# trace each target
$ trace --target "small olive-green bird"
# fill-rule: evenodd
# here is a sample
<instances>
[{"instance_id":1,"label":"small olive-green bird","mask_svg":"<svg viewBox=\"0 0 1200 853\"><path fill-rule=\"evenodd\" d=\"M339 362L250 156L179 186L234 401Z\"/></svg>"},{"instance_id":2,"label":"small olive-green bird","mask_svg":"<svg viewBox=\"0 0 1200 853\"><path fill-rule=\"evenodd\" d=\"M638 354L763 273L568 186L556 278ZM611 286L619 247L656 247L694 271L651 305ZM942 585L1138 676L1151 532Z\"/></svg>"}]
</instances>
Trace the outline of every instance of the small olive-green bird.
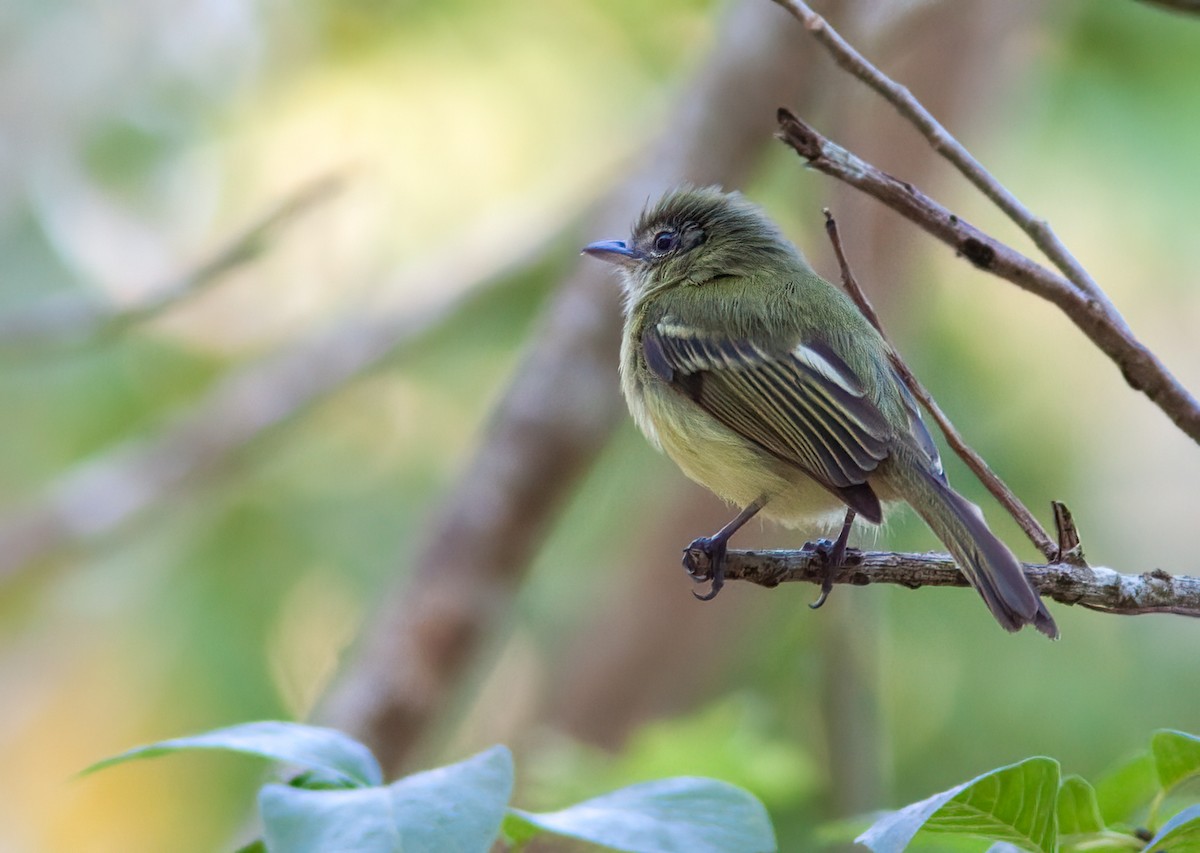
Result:
<instances>
[{"instance_id":1,"label":"small olive-green bird","mask_svg":"<svg viewBox=\"0 0 1200 853\"><path fill-rule=\"evenodd\" d=\"M712 188L671 191L639 217L630 241L593 242L582 251L622 269L626 299L620 369L623 392L638 427L693 479L744 510L715 536L698 538L685 551L685 566L713 585L705 600L721 589L728 538L757 512L791 526L825 524L845 516L838 542L820 544L828 569L821 600L827 595L856 514L878 525L892 506L908 503L946 546L999 623L1010 632L1029 624L1053 638L1058 629L1011 551L989 530L979 509L950 488L934 444L913 399L889 362L887 343L842 291L820 277L764 213L739 195Z\"/></svg>"}]
</instances>

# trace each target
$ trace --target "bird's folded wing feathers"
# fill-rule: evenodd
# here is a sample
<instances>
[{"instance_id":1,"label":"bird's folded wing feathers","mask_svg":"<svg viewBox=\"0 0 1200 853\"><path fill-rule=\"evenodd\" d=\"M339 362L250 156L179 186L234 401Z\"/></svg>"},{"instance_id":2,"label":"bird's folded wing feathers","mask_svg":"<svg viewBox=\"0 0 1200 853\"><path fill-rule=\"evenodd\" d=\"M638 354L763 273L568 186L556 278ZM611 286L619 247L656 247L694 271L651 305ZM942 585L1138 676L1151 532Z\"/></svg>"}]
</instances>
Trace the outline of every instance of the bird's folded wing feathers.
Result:
<instances>
[{"instance_id":1,"label":"bird's folded wing feathers","mask_svg":"<svg viewBox=\"0 0 1200 853\"><path fill-rule=\"evenodd\" d=\"M647 364L654 373L692 399L718 421L776 457L798 468L837 494L865 483L869 475L889 453L888 440L893 431L852 370L828 347L818 343L798 345L784 353L769 353L753 343L722 338L667 322L646 327L641 341Z\"/></svg>"},{"instance_id":2,"label":"bird's folded wing feathers","mask_svg":"<svg viewBox=\"0 0 1200 853\"><path fill-rule=\"evenodd\" d=\"M937 446L922 419L918 403L897 371L893 370L893 375L909 418L909 432L917 447L926 458L932 471L942 480L947 481Z\"/></svg>"}]
</instances>

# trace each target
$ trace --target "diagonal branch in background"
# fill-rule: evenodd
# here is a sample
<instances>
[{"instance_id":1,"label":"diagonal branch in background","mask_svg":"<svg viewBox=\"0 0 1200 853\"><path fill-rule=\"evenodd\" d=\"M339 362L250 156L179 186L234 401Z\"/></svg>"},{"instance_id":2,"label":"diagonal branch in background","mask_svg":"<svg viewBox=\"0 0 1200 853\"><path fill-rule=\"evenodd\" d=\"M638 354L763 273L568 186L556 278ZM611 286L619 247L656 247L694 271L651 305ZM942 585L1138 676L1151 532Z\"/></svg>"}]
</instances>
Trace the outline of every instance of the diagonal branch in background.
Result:
<instances>
[{"instance_id":1,"label":"diagonal branch in background","mask_svg":"<svg viewBox=\"0 0 1200 853\"><path fill-rule=\"evenodd\" d=\"M997 500L1009 512L1031 541L1048 558L1054 558L1060 550L1030 511L990 468L980 455L971 448L908 366L884 330L877 313L858 283L849 265L834 218L827 207L824 211L827 232L833 246L840 269L843 286L860 311L881 335L888 347L889 359L904 383L937 424L949 445Z\"/></svg>"},{"instance_id":2,"label":"diagonal branch in background","mask_svg":"<svg viewBox=\"0 0 1200 853\"><path fill-rule=\"evenodd\" d=\"M1200 617L1200 577L1173 575L1159 569L1139 575L1125 575L1104 567L1085 567L1064 563L1047 564L1023 564L1026 576L1039 594L1065 604L1121 615L1172 614ZM914 589L926 586L969 587L968 583L949 555L930 553L863 552L856 549L847 549L845 565L836 572L832 582L860 586L878 583L898 584ZM783 582L801 582L822 583L827 569L819 555L811 551L739 551L727 553L726 577L771 587Z\"/></svg>"},{"instance_id":3,"label":"diagonal branch in background","mask_svg":"<svg viewBox=\"0 0 1200 853\"><path fill-rule=\"evenodd\" d=\"M33 503L0 518L0 583L9 580L23 568L57 551L113 533L161 503L191 479L208 472L266 430L290 418L381 361L397 347L433 329L487 287L506 280L543 258L549 246L561 237L561 218L555 218L548 229L512 216L500 234L489 221L466 232L453 249L441 249L432 261L416 264L385 288L394 292L428 293L430 280L439 283L435 300L419 310L404 304L374 306L347 317L290 345L287 349L231 373L153 436L126 442L58 477Z\"/></svg>"},{"instance_id":4,"label":"diagonal branch in background","mask_svg":"<svg viewBox=\"0 0 1200 853\"><path fill-rule=\"evenodd\" d=\"M1147 395L1187 435L1200 443L1200 405L1148 348L1133 337L1122 324L1114 323L1097 301L1079 292L1070 282L974 227L911 185L885 173L826 138L786 108L778 111L780 130L778 138L807 160L809 165L876 198L948 245L975 265L1057 305L1075 326L1117 365L1129 385Z\"/></svg>"},{"instance_id":5,"label":"diagonal branch in background","mask_svg":"<svg viewBox=\"0 0 1200 853\"><path fill-rule=\"evenodd\" d=\"M578 267L563 284L532 337L532 344L512 381L499 400L481 444L429 528L425 543L412 557L413 575L385 602L355 661L331 694L321 716L368 743L391 773L403 766L439 718L498 618L510 610L516 589L557 511L608 441L623 412L615 374L620 327L618 287L598 264ZM802 35L761 0L740 0L727 10L706 60L686 88L671 99L675 107L662 138L639 153L629 176L603 203L588 226L588 235L626 233L633 217L649 198L678 183L738 185L771 140L771 111L779 96L798 97L804 82L791 60Z\"/></svg>"},{"instance_id":6,"label":"diagonal branch in background","mask_svg":"<svg viewBox=\"0 0 1200 853\"><path fill-rule=\"evenodd\" d=\"M153 319L171 307L203 291L216 282L226 273L258 257L275 231L332 197L343 188L346 179L340 174L332 174L312 181L293 193L235 236L196 268L167 283L153 288L149 296L132 305L122 306L72 293L59 294L0 317L0 347L10 349L77 342L120 332L135 324Z\"/></svg>"}]
</instances>

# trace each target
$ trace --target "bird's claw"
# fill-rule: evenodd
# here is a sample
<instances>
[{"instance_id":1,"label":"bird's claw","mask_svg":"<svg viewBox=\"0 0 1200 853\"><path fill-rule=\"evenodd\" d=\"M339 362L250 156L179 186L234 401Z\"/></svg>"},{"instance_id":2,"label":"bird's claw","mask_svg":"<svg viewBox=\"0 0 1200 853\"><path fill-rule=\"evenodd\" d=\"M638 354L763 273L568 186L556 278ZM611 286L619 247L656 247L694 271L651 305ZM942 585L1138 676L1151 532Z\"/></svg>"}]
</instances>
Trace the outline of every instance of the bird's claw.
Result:
<instances>
[{"instance_id":1,"label":"bird's claw","mask_svg":"<svg viewBox=\"0 0 1200 853\"><path fill-rule=\"evenodd\" d=\"M824 574L819 597L808 605L811 609L816 610L823 606L827 600L833 588L833 577L844 562L845 552L844 543L840 551L834 541L823 538L814 542L810 541L805 543L801 550L807 552L815 552L824 561Z\"/></svg>"},{"instance_id":2,"label":"bird's claw","mask_svg":"<svg viewBox=\"0 0 1200 853\"><path fill-rule=\"evenodd\" d=\"M707 601L714 599L724 584L724 561L726 548L724 541L706 537L696 538L684 551L682 564L695 583L711 582L710 590L706 594L692 593L698 600Z\"/></svg>"},{"instance_id":3,"label":"bird's claw","mask_svg":"<svg viewBox=\"0 0 1200 853\"><path fill-rule=\"evenodd\" d=\"M723 580L719 578L714 577L709 592L702 594L692 591L693 596L700 601L709 601L716 597L723 585Z\"/></svg>"}]
</instances>

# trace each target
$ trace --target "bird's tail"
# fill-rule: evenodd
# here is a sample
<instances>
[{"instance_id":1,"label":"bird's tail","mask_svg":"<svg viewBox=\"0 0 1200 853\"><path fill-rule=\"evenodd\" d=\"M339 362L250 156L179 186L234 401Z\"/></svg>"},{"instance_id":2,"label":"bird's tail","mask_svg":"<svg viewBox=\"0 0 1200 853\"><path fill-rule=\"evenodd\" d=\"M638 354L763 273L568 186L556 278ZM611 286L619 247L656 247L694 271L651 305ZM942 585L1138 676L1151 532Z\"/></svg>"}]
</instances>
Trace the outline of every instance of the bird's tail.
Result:
<instances>
[{"instance_id":1,"label":"bird's tail","mask_svg":"<svg viewBox=\"0 0 1200 853\"><path fill-rule=\"evenodd\" d=\"M998 622L1008 631L1014 632L1029 624L1052 639L1058 637L1057 626L1025 575L1021 564L1007 547L988 528L978 507L955 492L942 477L917 462L894 457L892 482L900 494L916 511L948 549L971 584L979 593Z\"/></svg>"}]
</instances>

